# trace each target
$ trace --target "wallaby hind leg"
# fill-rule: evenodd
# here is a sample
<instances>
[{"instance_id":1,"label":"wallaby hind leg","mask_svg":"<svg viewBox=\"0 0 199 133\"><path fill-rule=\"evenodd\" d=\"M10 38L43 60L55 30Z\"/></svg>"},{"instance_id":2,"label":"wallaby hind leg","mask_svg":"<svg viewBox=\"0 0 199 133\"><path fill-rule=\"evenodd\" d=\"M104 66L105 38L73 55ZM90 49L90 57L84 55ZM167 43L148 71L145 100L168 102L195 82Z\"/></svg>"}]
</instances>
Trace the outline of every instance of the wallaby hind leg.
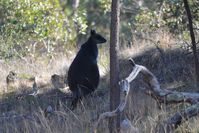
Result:
<instances>
[{"instance_id":1,"label":"wallaby hind leg","mask_svg":"<svg viewBox=\"0 0 199 133\"><path fill-rule=\"evenodd\" d=\"M72 101L70 108L72 110L74 110L77 106L77 102L78 104L79 98L77 97L75 97Z\"/></svg>"}]
</instances>

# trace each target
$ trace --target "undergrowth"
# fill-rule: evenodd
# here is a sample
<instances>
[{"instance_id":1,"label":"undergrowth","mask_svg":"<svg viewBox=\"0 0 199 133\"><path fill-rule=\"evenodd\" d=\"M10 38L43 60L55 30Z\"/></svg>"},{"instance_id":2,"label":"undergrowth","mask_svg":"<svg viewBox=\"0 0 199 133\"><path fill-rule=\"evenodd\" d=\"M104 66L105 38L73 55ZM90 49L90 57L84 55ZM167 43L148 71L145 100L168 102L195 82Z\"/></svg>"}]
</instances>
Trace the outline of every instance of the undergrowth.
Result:
<instances>
[{"instance_id":1,"label":"undergrowth","mask_svg":"<svg viewBox=\"0 0 199 133\"><path fill-rule=\"evenodd\" d=\"M66 74L69 66L76 53L66 54L58 54L51 59L42 57L36 59L32 57L26 57L22 59L17 59L6 61L1 60L0 65L1 98L0 103L0 132L7 133L20 133L24 132L37 133L41 132L44 133L61 133L65 132L70 133L89 133L91 127L93 123L101 113L109 110L109 64L108 45L100 50L99 55L99 63L101 78L99 87L92 95L85 98L80 102L75 110L71 111L67 106L71 99L52 87L50 79L54 73L62 75ZM128 61L129 56L133 58L137 64L141 64L145 66L156 75L163 88L175 89L178 91L198 91L194 85L194 79L193 56L182 49L180 45L176 44L177 40L173 39L170 35L160 34L159 35L155 35L154 42L143 40L136 40L135 44L130 48L125 48L120 51L120 79L125 78L130 73L132 68ZM131 90L127 106L123 114L123 118L127 118L131 120L132 124L139 129L141 133L153 133L157 123L161 122L177 111L187 106L187 104L171 105L163 105L160 109L155 100L143 93L143 88L147 87L142 80L142 76L138 76L136 80L131 83ZM12 70L19 74L21 78L25 79L33 76L37 78L38 86L41 93L36 97L28 95L32 90L30 86L29 88L24 85L14 89L8 93L2 93L6 86L6 75ZM199 122L198 116L189 120L176 129L175 133L199 133L198 121ZM108 133L108 121L106 119L99 125L98 132ZM50 106L55 113L45 116L45 109Z\"/></svg>"}]
</instances>

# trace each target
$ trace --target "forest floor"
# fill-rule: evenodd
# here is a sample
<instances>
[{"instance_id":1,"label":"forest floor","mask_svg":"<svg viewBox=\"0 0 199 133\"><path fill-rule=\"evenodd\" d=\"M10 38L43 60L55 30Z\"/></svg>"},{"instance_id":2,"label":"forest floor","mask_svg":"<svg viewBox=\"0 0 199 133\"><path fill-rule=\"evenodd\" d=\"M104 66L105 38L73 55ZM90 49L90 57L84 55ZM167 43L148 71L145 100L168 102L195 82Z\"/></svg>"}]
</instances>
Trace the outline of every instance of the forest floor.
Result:
<instances>
[{"instance_id":1,"label":"forest floor","mask_svg":"<svg viewBox=\"0 0 199 133\"><path fill-rule=\"evenodd\" d=\"M0 132L5 133L23 133L21 132L36 133L88 133L93 123L101 113L109 110L109 58L107 53L102 50L99 53L99 65L101 77L100 84L97 90L92 95L85 98L82 101L75 110L71 111L67 105L70 98L66 97L58 90L54 88L51 82L51 75L56 74L62 75L66 74L67 70L75 55L75 54L68 55L64 54L59 54L52 59L48 59L45 57L41 57L36 59L29 57L22 59L18 59L7 61L0 61L0 90L1 88L0 94L1 98L0 103ZM150 71L154 73L160 83L162 88L174 89L178 91L199 92L199 88L195 87L194 72L194 68L193 55L183 48L178 44L168 39L166 41L162 40L155 45L155 44L147 42L136 42L131 48L124 48L120 52L120 80L128 76L132 69L128 59L130 56L134 59L136 63L146 66ZM125 109L123 117L127 118L131 121L133 126L137 127L141 133L154 133L155 126L160 122L164 120L169 116L181 109L185 108L189 104L162 105L160 109L155 100L143 93L143 88L147 87L142 80L142 76L138 76L136 80L131 83L131 89L127 106ZM196 117L189 120L176 129L176 133L199 133L199 118ZM5 92L6 86L6 77L10 71L15 71L20 78L19 82ZM31 77L36 77L36 80L40 93L36 96L27 95L32 92L32 83L27 80ZM98 133L108 133L108 121L104 120L100 125L98 129ZM44 112L48 106L51 106L53 111L53 115L45 116Z\"/></svg>"}]
</instances>

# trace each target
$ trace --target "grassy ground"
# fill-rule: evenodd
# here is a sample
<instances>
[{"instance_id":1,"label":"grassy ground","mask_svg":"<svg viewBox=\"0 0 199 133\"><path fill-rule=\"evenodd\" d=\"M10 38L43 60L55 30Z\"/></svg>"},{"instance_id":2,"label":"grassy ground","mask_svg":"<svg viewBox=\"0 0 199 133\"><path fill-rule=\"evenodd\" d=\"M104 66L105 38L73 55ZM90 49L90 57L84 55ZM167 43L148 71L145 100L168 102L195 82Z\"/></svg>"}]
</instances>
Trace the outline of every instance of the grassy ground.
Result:
<instances>
[{"instance_id":1,"label":"grassy ground","mask_svg":"<svg viewBox=\"0 0 199 133\"><path fill-rule=\"evenodd\" d=\"M0 132L7 133L20 133L24 132L41 133L88 133L93 122L101 113L109 110L109 60L105 45L105 48L100 51L99 62L101 77L100 85L94 94L85 98L74 111L70 111L67 106L69 100L71 99L63 96L58 90L54 89L50 81L51 75L56 73L61 75L65 74L75 54L67 55L58 55L53 59L50 60L44 57L38 58L39 59L26 58L18 60L12 60L7 62L3 61L0 62L0 81L1 85L0 116ZM187 51L182 49L175 39L168 35L163 34L153 38L157 45L148 40L136 40L134 45L130 48L126 48L120 51L120 79L127 77L131 70L131 66L127 60L129 57L133 57L136 63L144 65L156 75L163 88L175 89L178 91L199 91L194 84L194 77L193 58L192 54L186 55ZM139 129L141 133L154 133L154 131L156 124L164 120L169 116L178 110L187 106L187 104L171 105L166 106L162 105L162 109L158 108L156 101L150 97L145 95L142 90L146 87L142 80L142 76L138 76L136 80L131 83L131 90L128 103L123 116L131 120L132 124ZM28 85L27 82L20 82L19 85L6 93L3 92L6 86L6 77L10 70L14 71L24 79L30 76L36 76L37 78L38 86L42 92L36 97L30 96L27 94L31 92L31 85ZM176 130L176 133L199 133L199 118L195 117L186 122ZM98 128L99 133L107 133L108 131L107 120L104 120ZM44 111L49 105L53 108L55 114L45 117Z\"/></svg>"}]
</instances>

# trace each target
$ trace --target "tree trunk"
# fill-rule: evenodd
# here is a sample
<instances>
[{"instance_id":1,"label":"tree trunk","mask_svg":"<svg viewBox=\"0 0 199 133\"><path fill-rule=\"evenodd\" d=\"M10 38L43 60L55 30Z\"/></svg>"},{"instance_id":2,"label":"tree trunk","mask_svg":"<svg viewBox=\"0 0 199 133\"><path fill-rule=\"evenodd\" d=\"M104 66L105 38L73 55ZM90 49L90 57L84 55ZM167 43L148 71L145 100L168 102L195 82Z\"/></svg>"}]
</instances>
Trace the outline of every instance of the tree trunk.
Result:
<instances>
[{"instance_id":1,"label":"tree trunk","mask_svg":"<svg viewBox=\"0 0 199 133\"><path fill-rule=\"evenodd\" d=\"M79 4L79 0L72 0L72 7L73 11L72 16L75 18L77 18L78 16L78 10ZM77 20L75 19L74 24L75 29L76 33L76 44L78 48L79 40L79 34L80 28L79 30L80 26L81 25L79 25Z\"/></svg>"},{"instance_id":2,"label":"tree trunk","mask_svg":"<svg viewBox=\"0 0 199 133\"><path fill-rule=\"evenodd\" d=\"M120 92L118 83L119 81L119 64L118 60L119 40L119 19L120 11L119 0L112 0L111 11L111 25L110 42L110 110L112 110L116 109L120 102ZM110 118L109 123L109 129L110 133L117 132L119 132L120 126L120 115L116 117L118 118Z\"/></svg>"},{"instance_id":3,"label":"tree trunk","mask_svg":"<svg viewBox=\"0 0 199 133\"><path fill-rule=\"evenodd\" d=\"M195 37L193 29L192 17L188 3L188 1L186 0L182 0L184 1L184 5L187 15L189 23L188 27L189 26L191 40L192 42L192 48L194 56L195 68L196 77L197 85L199 85L199 63L198 59L197 54L196 44Z\"/></svg>"},{"instance_id":4,"label":"tree trunk","mask_svg":"<svg viewBox=\"0 0 199 133\"><path fill-rule=\"evenodd\" d=\"M73 11L76 11L79 5L79 0L73 0L72 3Z\"/></svg>"}]
</instances>

